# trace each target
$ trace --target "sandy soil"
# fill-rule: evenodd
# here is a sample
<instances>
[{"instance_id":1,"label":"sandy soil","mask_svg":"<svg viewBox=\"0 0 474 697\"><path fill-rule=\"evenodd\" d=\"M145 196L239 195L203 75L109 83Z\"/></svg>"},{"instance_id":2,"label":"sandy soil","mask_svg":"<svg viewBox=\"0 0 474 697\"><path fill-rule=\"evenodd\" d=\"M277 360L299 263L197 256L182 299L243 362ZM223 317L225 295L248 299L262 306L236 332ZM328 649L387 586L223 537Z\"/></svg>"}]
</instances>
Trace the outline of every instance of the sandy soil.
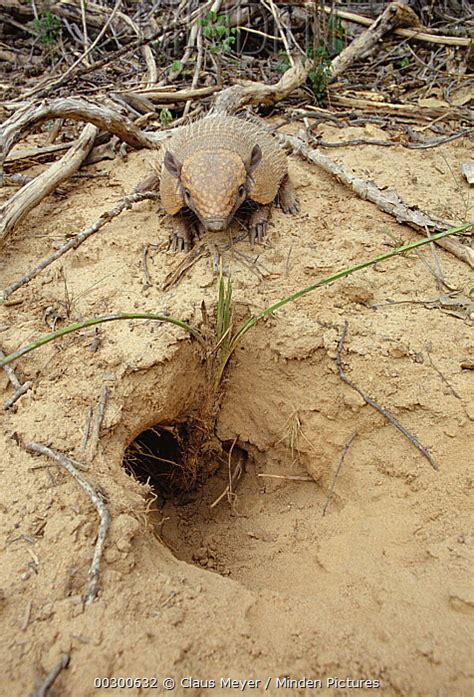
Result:
<instances>
[{"instance_id":1,"label":"sandy soil","mask_svg":"<svg viewBox=\"0 0 474 697\"><path fill-rule=\"evenodd\" d=\"M417 697L466 697L473 693L471 644L473 625L471 465L474 412L472 372L461 365L473 358L472 317L429 302L443 294L428 267L434 264L430 250L393 259L287 305L248 334L229 366L215 433L220 440L248 452L245 469L231 498L209 507L228 485L227 463L185 502L158 498L122 468L124 450L139 433L153 425L187 420L197 411L205 389L205 374L198 346L179 329L150 322L116 322L70 336L31 353L16 364L18 376L35 384L14 409L2 414L0 615L2 695L27 695L67 651L72 658L48 694L62 696L163 694L162 679L174 677L177 695L239 694L239 687L221 686L220 678L262 680L244 694L268 694L378 694ZM212 315L218 288L210 255L199 260L176 285L163 292L163 281L182 259L166 251L167 228L154 203L144 202L125 213L15 294L0 312L0 345L7 352L60 325L113 311L165 311L198 325L202 299ZM274 210L267 246L253 251L245 240L222 254L225 270L232 274L236 315L241 318L329 273L382 252L416 235L311 166L292 158L291 169L303 210L296 219ZM150 153L132 152L126 161L104 162L87 169L107 176L76 180L32 212L7 243L1 263L2 288L13 281L65 239L93 221L145 177ZM459 222L469 216L469 189L458 172L468 157L468 142L459 140L432 150L411 150L370 146L332 150L329 155L430 212ZM82 604L99 521L90 500L65 471L18 448L16 437L41 442L90 464L85 476L106 500L112 521L102 562L99 598L85 609ZM439 472L392 426L339 378L335 360L337 343L346 320L349 324L343 359L347 375L418 437L439 464ZM84 427L104 385L111 387L96 457L82 446ZM466 300L473 279L467 266L439 248L436 253L446 282ZM158 689L95 689L94 678L157 678ZM327 679L380 681L381 688L336 686ZM375 136L372 128L345 130L344 137ZM146 285L142 254L149 243L148 267L153 285ZM340 457L353 432L355 437L334 483ZM287 688L284 678L321 680ZM340 139L340 132L327 127L324 139ZM0 378L4 397L12 393L4 374ZM223 249L228 240L225 233L212 238ZM198 682L179 684L187 676Z\"/></svg>"}]
</instances>

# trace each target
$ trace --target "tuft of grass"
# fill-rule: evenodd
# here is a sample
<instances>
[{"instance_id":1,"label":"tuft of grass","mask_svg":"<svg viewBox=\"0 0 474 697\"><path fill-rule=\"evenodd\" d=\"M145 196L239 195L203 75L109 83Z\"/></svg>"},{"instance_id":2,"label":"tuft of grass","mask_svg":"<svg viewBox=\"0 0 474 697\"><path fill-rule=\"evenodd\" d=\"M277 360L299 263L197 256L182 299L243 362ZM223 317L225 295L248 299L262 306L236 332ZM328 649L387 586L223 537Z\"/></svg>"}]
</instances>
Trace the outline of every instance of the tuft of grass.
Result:
<instances>
[{"instance_id":1,"label":"tuft of grass","mask_svg":"<svg viewBox=\"0 0 474 697\"><path fill-rule=\"evenodd\" d=\"M293 410L286 423L286 430L281 439L277 441L276 445L286 440L291 456L291 467L299 460L299 453L298 444L301 438L305 440L314 452L314 446L308 439L303 432L300 418L297 410L293 406Z\"/></svg>"}]
</instances>

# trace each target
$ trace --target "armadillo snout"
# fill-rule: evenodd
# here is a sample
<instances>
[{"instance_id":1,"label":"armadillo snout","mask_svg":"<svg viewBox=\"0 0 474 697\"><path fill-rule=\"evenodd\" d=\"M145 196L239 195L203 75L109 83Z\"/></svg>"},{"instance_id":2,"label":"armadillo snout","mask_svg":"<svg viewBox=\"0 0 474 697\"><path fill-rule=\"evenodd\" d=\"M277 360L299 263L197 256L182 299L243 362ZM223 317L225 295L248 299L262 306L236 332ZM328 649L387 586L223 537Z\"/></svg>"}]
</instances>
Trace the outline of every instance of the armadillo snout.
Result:
<instances>
[{"instance_id":1,"label":"armadillo snout","mask_svg":"<svg viewBox=\"0 0 474 697\"><path fill-rule=\"evenodd\" d=\"M202 221L204 226L207 231L218 232L225 230L227 226L227 220L224 218L210 218Z\"/></svg>"}]
</instances>

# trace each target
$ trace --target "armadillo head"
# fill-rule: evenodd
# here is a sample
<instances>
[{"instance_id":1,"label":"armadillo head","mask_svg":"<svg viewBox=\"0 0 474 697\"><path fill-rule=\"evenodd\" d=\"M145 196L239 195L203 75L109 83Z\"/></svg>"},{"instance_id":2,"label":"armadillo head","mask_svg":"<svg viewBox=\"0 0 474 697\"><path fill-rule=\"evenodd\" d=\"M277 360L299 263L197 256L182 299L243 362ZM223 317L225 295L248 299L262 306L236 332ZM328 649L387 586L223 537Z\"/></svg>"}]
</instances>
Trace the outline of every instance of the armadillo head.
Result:
<instances>
[{"instance_id":1,"label":"armadillo head","mask_svg":"<svg viewBox=\"0 0 474 697\"><path fill-rule=\"evenodd\" d=\"M197 150L181 163L169 151L165 153L164 164L169 173L178 179L177 191L181 194L184 204L196 214L207 231L221 231L228 227L236 211L248 197L252 181L252 174L263 156L260 147L255 145L249 157L243 160L240 155L229 150Z\"/></svg>"}]
</instances>

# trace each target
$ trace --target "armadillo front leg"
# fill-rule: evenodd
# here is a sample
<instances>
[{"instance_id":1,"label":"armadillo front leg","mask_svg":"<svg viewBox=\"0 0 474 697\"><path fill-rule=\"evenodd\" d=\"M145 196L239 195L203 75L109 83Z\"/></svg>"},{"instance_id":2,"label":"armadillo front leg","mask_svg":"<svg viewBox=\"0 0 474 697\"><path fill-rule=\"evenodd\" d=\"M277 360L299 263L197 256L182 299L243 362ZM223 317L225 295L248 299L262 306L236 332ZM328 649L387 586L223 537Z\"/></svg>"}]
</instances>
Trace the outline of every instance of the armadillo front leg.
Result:
<instances>
[{"instance_id":1,"label":"armadillo front leg","mask_svg":"<svg viewBox=\"0 0 474 697\"><path fill-rule=\"evenodd\" d=\"M187 252L192 248L194 235L192 225L189 220L188 220L178 215L172 219L173 229L170 238L170 248L172 252L180 252L182 251Z\"/></svg>"},{"instance_id":2,"label":"armadillo front leg","mask_svg":"<svg viewBox=\"0 0 474 697\"><path fill-rule=\"evenodd\" d=\"M249 236L252 246L255 242L262 243L267 230L269 217L271 209L271 205L262 205L253 210L249 219Z\"/></svg>"}]
</instances>

